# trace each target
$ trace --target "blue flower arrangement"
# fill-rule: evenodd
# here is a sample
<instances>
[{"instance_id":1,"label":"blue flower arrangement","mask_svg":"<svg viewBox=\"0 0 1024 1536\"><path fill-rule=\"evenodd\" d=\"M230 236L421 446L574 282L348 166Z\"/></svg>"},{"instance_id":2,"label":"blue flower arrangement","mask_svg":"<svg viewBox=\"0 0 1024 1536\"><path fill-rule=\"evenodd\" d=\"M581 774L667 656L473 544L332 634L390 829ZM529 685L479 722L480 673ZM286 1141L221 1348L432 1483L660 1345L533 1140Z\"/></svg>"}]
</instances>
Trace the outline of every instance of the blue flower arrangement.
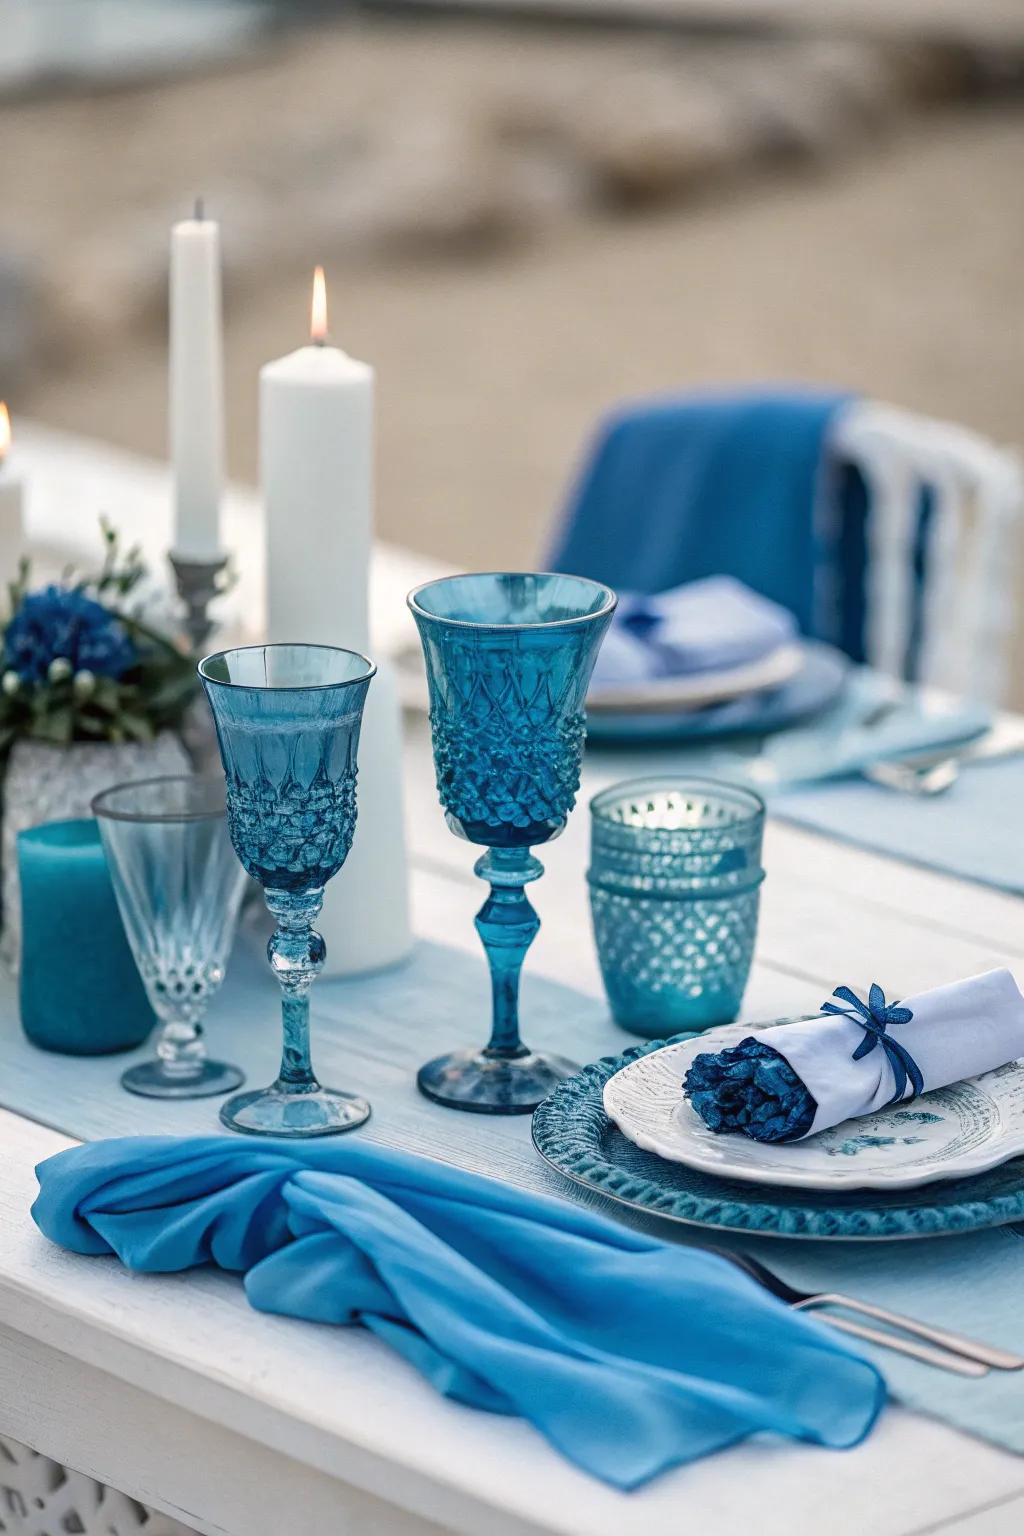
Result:
<instances>
[{"instance_id":1,"label":"blue flower arrangement","mask_svg":"<svg viewBox=\"0 0 1024 1536\"><path fill-rule=\"evenodd\" d=\"M126 610L127 600L147 574L136 548L122 557L116 530L103 521L104 561L98 573L29 591L27 563L10 591L11 615L3 629L0 645L0 753L6 753L17 739L28 738L65 746L77 741L105 742L150 741L162 730L179 728L197 689L193 660L169 639L145 625L139 616Z\"/></svg>"},{"instance_id":2,"label":"blue flower arrangement","mask_svg":"<svg viewBox=\"0 0 1024 1536\"><path fill-rule=\"evenodd\" d=\"M73 677L83 671L118 680L138 661L138 652L120 620L106 608L79 589L51 585L24 597L4 632L4 658L7 668L17 674L20 683L38 684L51 680L51 670Z\"/></svg>"}]
</instances>

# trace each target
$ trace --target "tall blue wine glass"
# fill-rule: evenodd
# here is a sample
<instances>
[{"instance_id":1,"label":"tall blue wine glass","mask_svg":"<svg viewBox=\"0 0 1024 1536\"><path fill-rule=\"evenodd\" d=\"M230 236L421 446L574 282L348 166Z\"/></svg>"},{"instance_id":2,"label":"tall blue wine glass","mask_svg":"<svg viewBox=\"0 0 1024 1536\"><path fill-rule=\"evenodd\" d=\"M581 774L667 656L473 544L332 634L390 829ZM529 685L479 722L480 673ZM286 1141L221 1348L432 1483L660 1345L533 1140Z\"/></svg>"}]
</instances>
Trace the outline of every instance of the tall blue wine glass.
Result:
<instances>
[{"instance_id":1,"label":"tall blue wine glass","mask_svg":"<svg viewBox=\"0 0 1024 1536\"><path fill-rule=\"evenodd\" d=\"M438 790L452 832L487 849L474 868L492 887L475 921L492 973L493 1032L486 1048L459 1050L432 1060L420 1069L417 1082L425 1096L450 1107L481 1113L529 1113L576 1065L562 1057L532 1051L520 1039L518 1013L519 976L525 955L541 924L523 889L544 871L529 849L559 836L575 803L585 732L584 700L596 656L617 601L610 589L585 579L563 575L495 573L457 576L421 585L408 599L423 644L430 694L430 715Z\"/></svg>"},{"instance_id":2,"label":"tall blue wine glass","mask_svg":"<svg viewBox=\"0 0 1024 1536\"><path fill-rule=\"evenodd\" d=\"M260 883L277 925L268 945L268 959L283 989L283 1053L278 1079L266 1089L236 1095L222 1106L220 1118L227 1127L241 1132L296 1138L331 1134L353 1128L367 1119L371 1109L364 1099L321 1086L312 1069L309 1040L309 987L325 961L325 942L312 926L322 906L324 885L339 871L350 849L356 820L356 759L362 711L374 664L358 653L319 645L286 644L238 648L209 656L199 664L199 673L213 712L227 784L228 829L236 853L244 868Z\"/></svg>"}]
</instances>

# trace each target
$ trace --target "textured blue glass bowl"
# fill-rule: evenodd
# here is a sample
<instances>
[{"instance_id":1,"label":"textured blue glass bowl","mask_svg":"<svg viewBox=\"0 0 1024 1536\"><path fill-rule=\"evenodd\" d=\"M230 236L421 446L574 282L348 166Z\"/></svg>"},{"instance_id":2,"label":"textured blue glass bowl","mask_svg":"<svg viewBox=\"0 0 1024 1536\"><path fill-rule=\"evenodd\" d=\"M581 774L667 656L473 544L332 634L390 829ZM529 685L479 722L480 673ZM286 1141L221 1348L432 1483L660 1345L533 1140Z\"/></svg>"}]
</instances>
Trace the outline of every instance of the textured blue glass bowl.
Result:
<instances>
[{"instance_id":1,"label":"textured blue glass bowl","mask_svg":"<svg viewBox=\"0 0 1024 1536\"><path fill-rule=\"evenodd\" d=\"M608 588L578 577L537 573L486 573L445 578L417 589L408 597L425 653L438 793L452 832L490 850L477 861L475 870L492 888L475 922L492 972L493 1032L487 1048L454 1052L426 1064L417 1076L421 1091L439 1103L481 1113L521 1113L531 1111L575 1066L563 1058L532 1052L518 1037L518 980L524 957L540 923L522 888L543 872L530 847L550 841L563 830L576 799L585 733L584 702L593 666L617 600Z\"/></svg>"},{"instance_id":2,"label":"textured blue glass bowl","mask_svg":"<svg viewBox=\"0 0 1024 1536\"><path fill-rule=\"evenodd\" d=\"M297 1138L338 1133L364 1122L371 1110L364 1099L321 1086L312 1069L309 1041L309 987L325 961L325 942L312 926L322 906L324 885L339 871L351 846L356 820L356 758L364 701L375 667L359 653L320 645L283 644L240 648L212 655L199 663L199 673L213 712L227 784L228 829L240 864L260 883L277 925L267 952L283 992L283 1055L278 1079L267 1088L235 1096L221 1108L221 1121L230 1128L247 1133Z\"/></svg>"},{"instance_id":3,"label":"textured blue glass bowl","mask_svg":"<svg viewBox=\"0 0 1024 1536\"><path fill-rule=\"evenodd\" d=\"M712 780L681 777L627 781L605 790L591 801L591 864L588 874L594 932L603 979L615 1021L630 1031L649 1038L731 1022L739 1010L751 965L759 910L764 804L752 791Z\"/></svg>"}]
</instances>

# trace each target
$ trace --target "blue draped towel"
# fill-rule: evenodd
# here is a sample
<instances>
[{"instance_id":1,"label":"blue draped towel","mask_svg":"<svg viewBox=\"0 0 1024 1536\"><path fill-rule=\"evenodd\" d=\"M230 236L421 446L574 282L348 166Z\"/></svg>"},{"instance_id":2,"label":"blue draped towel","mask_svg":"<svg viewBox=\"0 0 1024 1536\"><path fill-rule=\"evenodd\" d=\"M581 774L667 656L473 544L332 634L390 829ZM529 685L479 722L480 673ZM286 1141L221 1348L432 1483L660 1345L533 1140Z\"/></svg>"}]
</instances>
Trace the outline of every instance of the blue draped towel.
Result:
<instances>
[{"instance_id":1,"label":"blue draped towel","mask_svg":"<svg viewBox=\"0 0 1024 1536\"><path fill-rule=\"evenodd\" d=\"M363 1325L400 1352L444 1395L478 1408L523 1416L578 1466L620 1489L630 1489L671 1468L764 1430L837 1448L855 1445L869 1432L885 1397L878 1371L813 1319L789 1310L718 1256L657 1241L574 1205L363 1141L286 1145L263 1138L118 1138L72 1148L40 1164L34 1218L47 1238L80 1254L115 1254L133 1270L170 1273L206 1263L244 1273L247 1298L256 1309L327 1323Z\"/></svg>"},{"instance_id":2,"label":"blue draped towel","mask_svg":"<svg viewBox=\"0 0 1024 1536\"><path fill-rule=\"evenodd\" d=\"M591 577L624 592L657 593L703 577L727 574L792 612L803 634L835 639L835 615L828 615L825 634L815 595L823 557L815 516L828 431L836 412L851 398L843 393L793 389L760 390L641 401L618 409L602 425L573 493L549 558L550 569ZM833 570L827 600L836 601ZM828 563L843 555L830 549Z\"/></svg>"}]
</instances>

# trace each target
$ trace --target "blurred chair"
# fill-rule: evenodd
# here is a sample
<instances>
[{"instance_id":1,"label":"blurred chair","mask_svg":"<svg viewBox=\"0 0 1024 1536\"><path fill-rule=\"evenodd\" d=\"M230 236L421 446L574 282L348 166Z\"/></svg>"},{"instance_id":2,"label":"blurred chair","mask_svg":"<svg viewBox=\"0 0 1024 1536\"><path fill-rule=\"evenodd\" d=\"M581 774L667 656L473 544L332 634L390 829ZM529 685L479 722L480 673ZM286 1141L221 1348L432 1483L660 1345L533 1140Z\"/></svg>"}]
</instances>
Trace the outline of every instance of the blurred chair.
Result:
<instances>
[{"instance_id":1,"label":"blurred chair","mask_svg":"<svg viewBox=\"0 0 1024 1536\"><path fill-rule=\"evenodd\" d=\"M604 423L579 476L549 556L549 567L592 577L627 591L656 592L708 574L728 573L793 611L803 633L837 644L856 661L866 661L893 675L934 684L996 703L1005 687L1024 506L1024 476L1018 459L966 430L835 392L765 389L640 402L617 410Z\"/></svg>"},{"instance_id":2,"label":"blurred chair","mask_svg":"<svg viewBox=\"0 0 1024 1536\"><path fill-rule=\"evenodd\" d=\"M1014 636L1024 503L1024 472L1018 457L957 426L921 417L875 402L861 400L835 417L828 448L836 463L854 466L866 488L865 551L862 588L864 658L878 669L995 703L1003 697L1007 682L1009 649ZM852 516L848 499L838 502L840 518ZM842 539L841 547L850 547L849 528Z\"/></svg>"}]
</instances>

